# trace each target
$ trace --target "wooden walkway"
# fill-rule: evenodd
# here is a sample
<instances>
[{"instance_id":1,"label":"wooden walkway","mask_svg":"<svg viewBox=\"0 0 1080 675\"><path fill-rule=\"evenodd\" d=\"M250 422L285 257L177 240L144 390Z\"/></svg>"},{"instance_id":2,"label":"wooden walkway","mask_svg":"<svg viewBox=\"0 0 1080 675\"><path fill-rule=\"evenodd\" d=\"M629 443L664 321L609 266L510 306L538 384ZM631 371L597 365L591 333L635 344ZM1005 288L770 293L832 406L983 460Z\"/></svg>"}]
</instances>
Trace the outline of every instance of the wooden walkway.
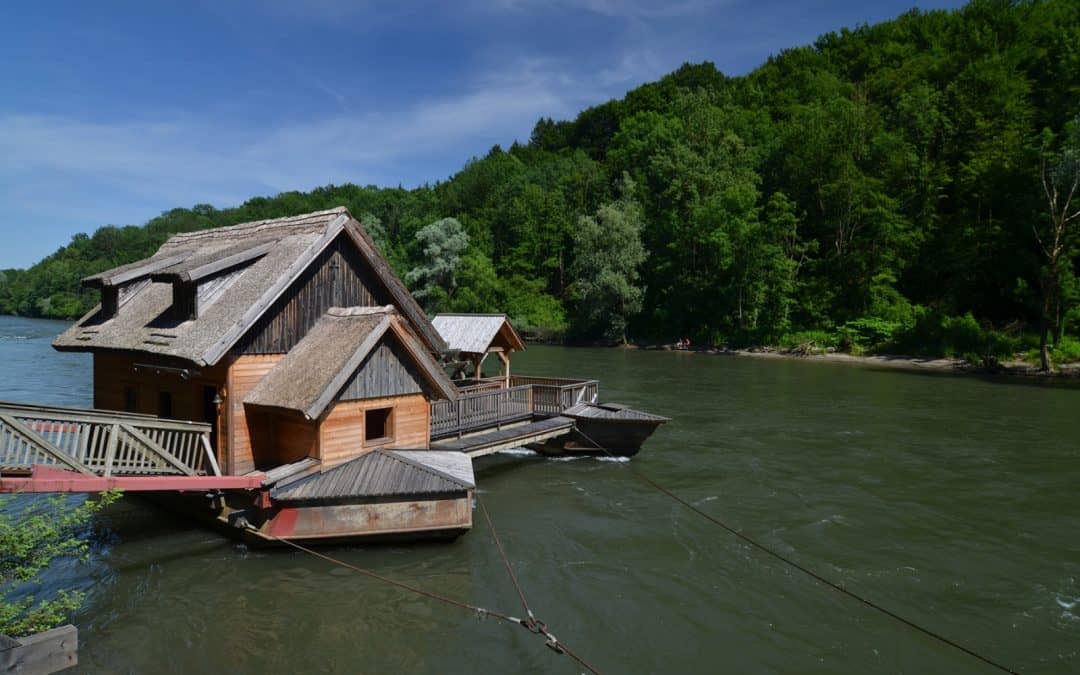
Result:
<instances>
[{"instance_id":1,"label":"wooden walkway","mask_svg":"<svg viewBox=\"0 0 1080 675\"><path fill-rule=\"evenodd\" d=\"M209 442L210 424L158 418L154 416L108 411L0 402L0 471L7 473L29 472L34 465L45 465L87 476L180 476L221 475Z\"/></svg>"},{"instance_id":2,"label":"wooden walkway","mask_svg":"<svg viewBox=\"0 0 1080 675\"><path fill-rule=\"evenodd\" d=\"M574 420L564 417L556 416L529 423L507 427L497 430L477 433L459 438L452 438L433 442L430 447L434 450L456 451L462 452L474 458L494 453L503 450L540 442L569 434L574 430Z\"/></svg>"},{"instance_id":3,"label":"wooden walkway","mask_svg":"<svg viewBox=\"0 0 1080 675\"><path fill-rule=\"evenodd\" d=\"M430 404L430 436L433 441L451 436L459 437L463 435L503 428L507 425L549 416L561 415L566 409L581 403L596 403L598 398L598 382L594 380L513 376L510 388L484 383L463 388L455 400L438 400Z\"/></svg>"}]
</instances>

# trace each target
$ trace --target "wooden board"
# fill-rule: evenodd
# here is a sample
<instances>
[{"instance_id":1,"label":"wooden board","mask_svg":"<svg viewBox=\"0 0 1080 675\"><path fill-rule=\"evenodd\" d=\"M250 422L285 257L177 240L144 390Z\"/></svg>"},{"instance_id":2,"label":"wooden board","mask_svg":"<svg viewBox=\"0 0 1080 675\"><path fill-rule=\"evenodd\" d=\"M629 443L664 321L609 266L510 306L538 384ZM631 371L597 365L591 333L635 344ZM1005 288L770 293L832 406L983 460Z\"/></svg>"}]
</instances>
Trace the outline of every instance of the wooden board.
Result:
<instances>
[{"instance_id":1,"label":"wooden board","mask_svg":"<svg viewBox=\"0 0 1080 675\"><path fill-rule=\"evenodd\" d=\"M571 433L574 428L574 420L562 417L551 417L537 422L474 434L460 438L450 438L438 441L431 445L432 449L464 452L475 458L502 450L551 439Z\"/></svg>"},{"instance_id":2,"label":"wooden board","mask_svg":"<svg viewBox=\"0 0 1080 675\"><path fill-rule=\"evenodd\" d=\"M406 499L376 503L323 506L286 507L281 509L260 529L271 535L301 540L326 538L333 539L392 534L429 532L443 530L465 530L472 526L471 491L455 499Z\"/></svg>"},{"instance_id":3,"label":"wooden board","mask_svg":"<svg viewBox=\"0 0 1080 675\"><path fill-rule=\"evenodd\" d=\"M13 641L5 640L0 650L0 670L6 673L11 672L26 673L34 675L44 675L66 669L77 665L78 632L75 626L67 625Z\"/></svg>"},{"instance_id":4,"label":"wooden board","mask_svg":"<svg viewBox=\"0 0 1080 675\"><path fill-rule=\"evenodd\" d=\"M203 411L203 386L222 387L225 382L225 367L197 367L189 363L174 359L166 359L148 354L135 354L98 352L93 355L93 375L94 409L125 411L126 397L125 390L130 387L135 390L136 406L134 412L159 416L160 395L164 392L171 394L173 411L172 418L195 421L205 421ZM179 370L185 368L196 375L186 380L181 377ZM157 373L147 366L156 366L171 369Z\"/></svg>"},{"instance_id":5,"label":"wooden board","mask_svg":"<svg viewBox=\"0 0 1080 675\"><path fill-rule=\"evenodd\" d=\"M356 457L374 447L419 449L428 447L430 405L422 394L384 398L337 402L321 423L319 434L319 456L325 468ZM364 444L364 414L367 409L392 407L392 441L374 444Z\"/></svg>"},{"instance_id":6,"label":"wooden board","mask_svg":"<svg viewBox=\"0 0 1080 675\"><path fill-rule=\"evenodd\" d=\"M305 420L296 415L276 415L275 431L273 440L271 460L266 466L274 466L294 462L307 457L317 458L319 451L319 443L318 426L315 421ZM256 448L256 456L260 449Z\"/></svg>"},{"instance_id":7,"label":"wooden board","mask_svg":"<svg viewBox=\"0 0 1080 675\"><path fill-rule=\"evenodd\" d=\"M271 355L244 355L236 358L229 366L225 402L227 414L227 426L229 430L223 472L231 474L241 474L255 469L251 433L254 428L259 435L258 427L253 427L247 418L247 413L243 400L265 375L284 357L281 353ZM256 418L255 422L265 422Z\"/></svg>"},{"instance_id":8,"label":"wooden board","mask_svg":"<svg viewBox=\"0 0 1080 675\"><path fill-rule=\"evenodd\" d=\"M240 340L234 349L235 353L252 354L279 354L288 352L303 338L315 323L331 307L373 306L386 303L385 293L372 292L378 287L373 274L347 236L343 234L331 243Z\"/></svg>"}]
</instances>

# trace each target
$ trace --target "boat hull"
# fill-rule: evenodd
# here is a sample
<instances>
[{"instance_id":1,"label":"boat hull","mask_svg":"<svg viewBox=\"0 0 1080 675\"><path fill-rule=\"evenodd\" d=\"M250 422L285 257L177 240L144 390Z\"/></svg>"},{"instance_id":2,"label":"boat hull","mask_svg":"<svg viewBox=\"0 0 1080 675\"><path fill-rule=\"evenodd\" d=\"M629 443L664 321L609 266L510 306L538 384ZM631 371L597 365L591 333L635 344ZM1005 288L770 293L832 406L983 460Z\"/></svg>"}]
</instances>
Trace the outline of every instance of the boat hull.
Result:
<instances>
[{"instance_id":1,"label":"boat hull","mask_svg":"<svg viewBox=\"0 0 1080 675\"><path fill-rule=\"evenodd\" d=\"M625 456L629 457L637 454L647 439L663 424L670 420L663 417L630 409L616 404L580 404L562 412L562 416L575 420L575 430L570 436L556 440L538 449L542 452Z\"/></svg>"},{"instance_id":2,"label":"boat hull","mask_svg":"<svg viewBox=\"0 0 1080 675\"><path fill-rule=\"evenodd\" d=\"M600 454L610 454L629 457L638 454L645 442L664 422L634 422L588 419L577 419L575 423L576 431L564 444L565 452Z\"/></svg>"},{"instance_id":3,"label":"boat hull","mask_svg":"<svg viewBox=\"0 0 1080 675\"><path fill-rule=\"evenodd\" d=\"M251 493L229 493L215 496L202 493L144 493L147 501L253 546L269 546L284 545L281 539L304 544L395 543L454 539L470 530L472 525L472 496L470 492L432 499L424 497L367 500L348 503L275 504L261 509Z\"/></svg>"}]
</instances>

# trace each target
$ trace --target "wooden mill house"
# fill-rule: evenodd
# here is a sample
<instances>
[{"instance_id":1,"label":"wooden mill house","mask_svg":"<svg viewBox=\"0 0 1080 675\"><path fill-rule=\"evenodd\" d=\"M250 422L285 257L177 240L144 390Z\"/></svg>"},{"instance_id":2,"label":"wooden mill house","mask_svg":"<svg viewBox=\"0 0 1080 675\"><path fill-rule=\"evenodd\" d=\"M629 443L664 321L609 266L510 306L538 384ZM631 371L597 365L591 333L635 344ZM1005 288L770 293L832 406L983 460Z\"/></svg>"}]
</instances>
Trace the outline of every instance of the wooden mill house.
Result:
<instances>
[{"instance_id":1,"label":"wooden mill house","mask_svg":"<svg viewBox=\"0 0 1080 675\"><path fill-rule=\"evenodd\" d=\"M152 257L83 279L84 284L101 290L101 304L54 340L55 349L93 354L93 411L0 403L0 491L91 491L110 486L145 492L255 540L281 538L322 539L421 534L455 536L471 527L472 457L517 445L546 442L572 434L576 420L561 414L573 407L596 402L596 381L519 377L510 373L510 355L526 346L503 315L442 315L432 323L388 265L358 221L344 207L326 211L172 236ZM502 365L499 377L483 377L483 362L494 353Z\"/></svg>"}]
</instances>

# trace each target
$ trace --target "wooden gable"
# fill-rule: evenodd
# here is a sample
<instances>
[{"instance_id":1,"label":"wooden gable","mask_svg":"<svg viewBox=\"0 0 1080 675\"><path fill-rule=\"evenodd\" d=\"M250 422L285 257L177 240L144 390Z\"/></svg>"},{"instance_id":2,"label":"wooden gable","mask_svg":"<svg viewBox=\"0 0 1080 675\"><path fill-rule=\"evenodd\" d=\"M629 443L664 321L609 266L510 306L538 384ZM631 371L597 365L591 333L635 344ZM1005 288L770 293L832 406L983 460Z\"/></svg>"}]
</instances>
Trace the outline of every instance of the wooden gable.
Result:
<instances>
[{"instance_id":1,"label":"wooden gable","mask_svg":"<svg viewBox=\"0 0 1080 675\"><path fill-rule=\"evenodd\" d=\"M386 305L388 299L349 237L343 233L332 242L244 336L233 349L236 354L283 354L290 351L331 307L365 307Z\"/></svg>"},{"instance_id":2,"label":"wooden gable","mask_svg":"<svg viewBox=\"0 0 1080 675\"><path fill-rule=\"evenodd\" d=\"M396 342L388 335L383 338L378 347L371 352L352 376L339 395L337 400L359 400L425 393L431 388L424 386L424 381L415 369Z\"/></svg>"}]
</instances>

